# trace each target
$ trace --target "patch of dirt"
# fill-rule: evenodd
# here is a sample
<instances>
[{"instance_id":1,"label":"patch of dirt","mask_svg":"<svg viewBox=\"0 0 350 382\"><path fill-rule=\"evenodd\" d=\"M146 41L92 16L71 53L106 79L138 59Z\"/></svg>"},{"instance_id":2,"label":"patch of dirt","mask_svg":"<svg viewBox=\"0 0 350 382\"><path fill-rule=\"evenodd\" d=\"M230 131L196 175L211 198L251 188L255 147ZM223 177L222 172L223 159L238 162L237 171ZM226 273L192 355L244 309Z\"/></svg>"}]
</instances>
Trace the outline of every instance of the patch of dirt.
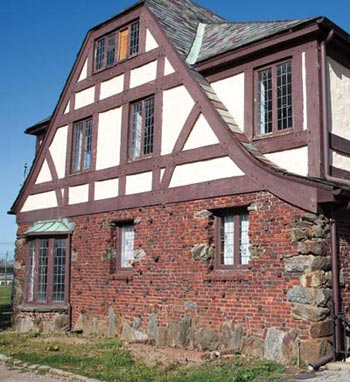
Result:
<instances>
[{"instance_id":1,"label":"patch of dirt","mask_svg":"<svg viewBox=\"0 0 350 382\"><path fill-rule=\"evenodd\" d=\"M131 352L132 356L140 360L144 363L150 366L165 367L169 367L172 365L198 365L204 361L207 357L208 353L198 352L178 349L170 348L158 348L154 346L150 345L140 344L129 344L124 344L125 348Z\"/></svg>"},{"instance_id":2,"label":"patch of dirt","mask_svg":"<svg viewBox=\"0 0 350 382\"><path fill-rule=\"evenodd\" d=\"M30 341L44 343L54 342L58 342L67 344L82 345L86 344L91 343L94 341L92 338L84 337L78 336L80 337L65 335L67 334L62 334L61 336L53 335L46 337L41 336L30 339Z\"/></svg>"}]
</instances>

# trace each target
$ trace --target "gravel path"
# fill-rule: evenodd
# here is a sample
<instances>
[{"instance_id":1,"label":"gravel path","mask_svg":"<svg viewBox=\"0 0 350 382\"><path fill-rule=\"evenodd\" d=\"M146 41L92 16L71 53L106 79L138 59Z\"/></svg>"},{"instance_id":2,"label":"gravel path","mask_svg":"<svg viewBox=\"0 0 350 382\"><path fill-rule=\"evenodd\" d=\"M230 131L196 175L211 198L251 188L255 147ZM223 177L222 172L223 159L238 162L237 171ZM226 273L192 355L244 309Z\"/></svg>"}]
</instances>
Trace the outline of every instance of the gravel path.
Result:
<instances>
[{"instance_id":1,"label":"gravel path","mask_svg":"<svg viewBox=\"0 0 350 382\"><path fill-rule=\"evenodd\" d=\"M4 365L0 363L0 382L62 382L62 379L57 379L47 375L40 376L32 372L30 372L26 371L26 372L14 370L8 370Z\"/></svg>"}]
</instances>

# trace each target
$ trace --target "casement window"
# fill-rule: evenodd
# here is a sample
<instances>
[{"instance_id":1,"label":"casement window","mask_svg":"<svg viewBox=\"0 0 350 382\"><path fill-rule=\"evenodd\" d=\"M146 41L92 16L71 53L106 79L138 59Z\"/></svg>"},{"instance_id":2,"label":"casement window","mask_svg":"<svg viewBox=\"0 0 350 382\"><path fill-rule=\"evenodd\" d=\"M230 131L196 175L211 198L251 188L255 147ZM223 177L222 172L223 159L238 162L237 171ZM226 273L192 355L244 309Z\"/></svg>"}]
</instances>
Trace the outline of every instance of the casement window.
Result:
<instances>
[{"instance_id":1,"label":"casement window","mask_svg":"<svg viewBox=\"0 0 350 382\"><path fill-rule=\"evenodd\" d=\"M139 52L139 32L140 28L139 21L136 21L119 30L113 32L96 40L95 45L95 71L99 71L112 66L120 61L124 60L135 55Z\"/></svg>"},{"instance_id":2,"label":"casement window","mask_svg":"<svg viewBox=\"0 0 350 382\"><path fill-rule=\"evenodd\" d=\"M154 96L132 103L130 110L130 144L129 155L130 159L136 159L145 156L151 155L153 151L154 123Z\"/></svg>"},{"instance_id":3,"label":"casement window","mask_svg":"<svg viewBox=\"0 0 350 382\"><path fill-rule=\"evenodd\" d=\"M80 121L74 124L73 135L73 151L72 172L80 172L91 169L92 137L92 119L90 118L85 120Z\"/></svg>"},{"instance_id":4,"label":"casement window","mask_svg":"<svg viewBox=\"0 0 350 382\"><path fill-rule=\"evenodd\" d=\"M246 265L248 264L250 257L249 244L249 216L246 211L233 212L231 211L224 211L215 215L215 225L216 233L215 237L216 257L216 266L219 270L221 268L223 269L237 266Z\"/></svg>"},{"instance_id":5,"label":"casement window","mask_svg":"<svg viewBox=\"0 0 350 382\"><path fill-rule=\"evenodd\" d=\"M276 133L293 127L293 112L292 79L292 61L288 61L264 68L256 72L256 118L257 122L256 127L256 134L261 136L263 135Z\"/></svg>"},{"instance_id":6,"label":"casement window","mask_svg":"<svg viewBox=\"0 0 350 382\"><path fill-rule=\"evenodd\" d=\"M111 263L110 271L113 273L116 269L116 271L128 271L132 270L133 263L134 259L134 240L135 234L133 221L123 221L121 222L117 222L113 224L115 228L114 234L115 238L116 249L115 254L115 259L112 259L115 265L114 267Z\"/></svg>"},{"instance_id":7,"label":"casement window","mask_svg":"<svg viewBox=\"0 0 350 382\"><path fill-rule=\"evenodd\" d=\"M29 303L62 303L66 302L68 280L67 279L68 272L67 270L68 262L67 258L68 254L68 237L44 238L32 239L27 243L29 248L26 269L27 269L26 278L26 301Z\"/></svg>"}]
</instances>

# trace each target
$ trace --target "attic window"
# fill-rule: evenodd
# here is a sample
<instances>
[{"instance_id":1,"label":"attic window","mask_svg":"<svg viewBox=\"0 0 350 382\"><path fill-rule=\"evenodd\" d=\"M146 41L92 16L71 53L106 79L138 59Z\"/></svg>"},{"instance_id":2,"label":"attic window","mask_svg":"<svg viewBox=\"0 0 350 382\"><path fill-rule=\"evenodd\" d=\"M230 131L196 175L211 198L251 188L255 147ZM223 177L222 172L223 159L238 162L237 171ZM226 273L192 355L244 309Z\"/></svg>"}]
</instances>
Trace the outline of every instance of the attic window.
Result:
<instances>
[{"instance_id":1,"label":"attic window","mask_svg":"<svg viewBox=\"0 0 350 382\"><path fill-rule=\"evenodd\" d=\"M257 125L257 135L264 135L279 132L293 127L292 83L292 62L289 61L270 66L256 72L257 89L257 93L256 97L257 101L256 109Z\"/></svg>"},{"instance_id":2,"label":"attic window","mask_svg":"<svg viewBox=\"0 0 350 382\"><path fill-rule=\"evenodd\" d=\"M106 35L95 41L95 64L94 68L96 72L112 66L119 62L137 54L139 50L139 21L136 21L120 29Z\"/></svg>"}]
</instances>

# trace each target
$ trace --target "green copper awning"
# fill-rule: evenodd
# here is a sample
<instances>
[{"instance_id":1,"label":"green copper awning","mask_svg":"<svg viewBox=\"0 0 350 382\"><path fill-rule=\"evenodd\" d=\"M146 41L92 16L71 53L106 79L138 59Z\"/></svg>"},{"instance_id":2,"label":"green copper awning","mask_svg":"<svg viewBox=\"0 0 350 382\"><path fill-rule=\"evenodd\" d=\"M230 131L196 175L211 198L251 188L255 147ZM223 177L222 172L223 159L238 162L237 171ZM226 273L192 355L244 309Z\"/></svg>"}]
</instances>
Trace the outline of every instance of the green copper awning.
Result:
<instances>
[{"instance_id":1,"label":"green copper awning","mask_svg":"<svg viewBox=\"0 0 350 382\"><path fill-rule=\"evenodd\" d=\"M34 223L25 233L26 236L36 235L43 234L51 234L49 233L55 234L70 233L74 230L75 224L68 219L60 219L62 220L57 220L39 221Z\"/></svg>"}]
</instances>

